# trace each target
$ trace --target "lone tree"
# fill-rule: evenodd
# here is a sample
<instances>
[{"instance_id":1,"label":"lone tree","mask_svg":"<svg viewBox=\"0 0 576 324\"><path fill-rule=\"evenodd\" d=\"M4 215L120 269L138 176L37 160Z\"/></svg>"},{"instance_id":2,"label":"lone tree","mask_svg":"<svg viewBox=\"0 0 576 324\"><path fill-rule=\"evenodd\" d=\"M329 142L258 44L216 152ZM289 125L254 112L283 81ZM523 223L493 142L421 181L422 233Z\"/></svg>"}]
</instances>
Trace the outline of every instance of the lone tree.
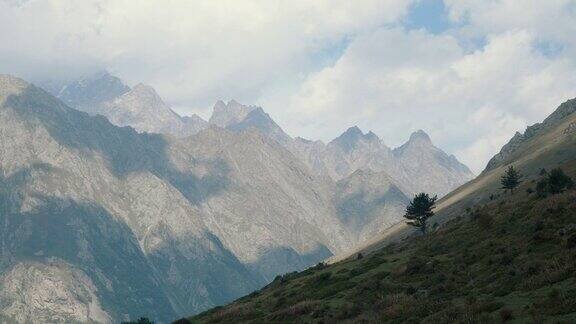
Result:
<instances>
[{"instance_id":1,"label":"lone tree","mask_svg":"<svg viewBox=\"0 0 576 324\"><path fill-rule=\"evenodd\" d=\"M406 208L406 213L404 216L404 218L408 219L407 224L419 228L423 235L426 233L427 224L427 220L435 214L431 211L435 208L435 203L437 199L437 196L431 197L425 193L418 193Z\"/></svg>"},{"instance_id":2,"label":"lone tree","mask_svg":"<svg viewBox=\"0 0 576 324\"><path fill-rule=\"evenodd\" d=\"M510 190L513 194L513 190L520 184L520 177L521 177L518 171L515 170L513 166L509 166L509 167L506 172L502 177L501 179L502 189Z\"/></svg>"}]
</instances>

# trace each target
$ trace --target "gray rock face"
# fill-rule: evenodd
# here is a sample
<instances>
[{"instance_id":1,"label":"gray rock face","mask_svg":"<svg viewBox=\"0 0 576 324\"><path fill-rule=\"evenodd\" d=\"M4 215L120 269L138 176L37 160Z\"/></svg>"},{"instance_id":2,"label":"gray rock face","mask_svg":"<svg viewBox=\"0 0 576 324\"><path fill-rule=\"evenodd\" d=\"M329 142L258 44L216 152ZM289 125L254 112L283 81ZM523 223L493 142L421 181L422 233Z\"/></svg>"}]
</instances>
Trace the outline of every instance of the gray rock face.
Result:
<instances>
[{"instance_id":1,"label":"gray rock face","mask_svg":"<svg viewBox=\"0 0 576 324\"><path fill-rule=\"evenodd\" d=\"M339 219L333 204L332 182L313 176L306 166L277 143L252 129L237 134L220 128L211 128L181 140L156 134L139 134L131 128L114 126L101 116L92 116L72 109L42 90L13 77L0 76L0 288L0 315L19 320L62 322L96 320L117 322L124 319L147 316L164 322L232 300L261 286L277 274L306 267L353 245L353 236ZM57 295L38 294L38 290L52 291Z\"/></svg>"},{"instance_id":2,"label":"gray rock face","mask_svg":"<svg viewBox=\"0 0 576 324\"><path fill-rule=\"evenodd\" d=\"M7 306L3 311L6 320L10 319L16 322L24 322L32 320L39 323L77 321L75 322L90 321L101 323L109 323L113 320L102 308L96 295L98 292L96 287L91 280L84 272L65 263L52 259L44 263L30 262L19 263L10 269L0 277L0 300L4 301Z\"/></svg>"}]
</instances>

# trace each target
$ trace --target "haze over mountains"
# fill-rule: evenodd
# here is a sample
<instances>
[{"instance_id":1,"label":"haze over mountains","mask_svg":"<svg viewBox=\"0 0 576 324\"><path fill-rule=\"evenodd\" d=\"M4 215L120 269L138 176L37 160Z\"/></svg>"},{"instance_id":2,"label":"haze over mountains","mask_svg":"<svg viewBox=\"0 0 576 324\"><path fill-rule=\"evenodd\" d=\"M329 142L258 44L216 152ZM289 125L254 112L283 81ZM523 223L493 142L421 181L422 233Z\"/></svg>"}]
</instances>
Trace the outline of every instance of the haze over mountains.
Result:
<instances>
[{"instance_id":1,"label":"haze over mountains","mask_svg":"<svg viewBox=\"0 0 576 324\"><path fill-rule=\"evenodd\" d=\"M405 145L392 151L375 135L352 128L328 144L289 137L260 107L244 106L234 101L217 103L209 123L198 117L183 117L173 112L150 86L140 85L130 88L108 73L68 85L56 93L61 100L20 79L6 75L0 76L0 211L0 253L0 314L19 320L112 322L147 315L163 322L218 305L255 290L282 273L305 268L333 255L343 253L398 222L411 193L422 190L443 194L473 177L466 167L433 146L426 133L416 132Z\"/></svg>"},{"instance_id":2,"label":"haze over mountains","mask_svg":"<svg viewBox=\"0 0 576 324\"><path fill-rule=\"evenodd\" d=\"M357 170L371 170L377 172L385 172L401 185L408 195L424 191L442 196L460 185L473 178L472 172L454 157L435 147L427 134L421 130L412 134L405 144L393 150L386 146L382 140L371 131L365 134L356 126L350 128L337 138L326 144L321 141L312 141L297 137L293 139L260 107L243 105L233 100L226 103L218 101L208 122L196 115L185 117L180 116L167 106L152 87L140 84L131 89L120 80L104 71L65 86L55 94L71 106L91 114L100 114L105 116L114 124L120 126L130 126L140 132L147 132L169 134L178 137L193 135L213 125L236 132L254 128L267 137L279 143L303 161L316 174L330 177L335 181L345 178Z\"/></svg>"}]
</instances>

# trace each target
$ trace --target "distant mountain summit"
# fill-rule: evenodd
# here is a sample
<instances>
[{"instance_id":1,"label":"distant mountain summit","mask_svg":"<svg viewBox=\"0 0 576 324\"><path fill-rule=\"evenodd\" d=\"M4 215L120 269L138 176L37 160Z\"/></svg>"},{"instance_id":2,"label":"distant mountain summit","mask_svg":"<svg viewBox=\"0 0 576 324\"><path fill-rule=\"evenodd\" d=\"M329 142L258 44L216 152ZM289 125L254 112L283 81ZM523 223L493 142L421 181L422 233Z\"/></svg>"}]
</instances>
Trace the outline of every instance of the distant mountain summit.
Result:
<instances>
[{"instance_id":1,"label":"distant mountain summit","mask_svg":"<svg viewBox=\"0 0 576 324\"><path fill-rule=\"evenodd\" d=\"M281 128L261 107L253 106L246 106L239 103L234 100L230 100L227 104L219 100L215 105L209 123L236 132L243 131L252 128L257 130L266 136L278 142L283 145L287 145L293 139L284 132Z\"/></svg>"},{"instance_id":2,"label":"distant mountain summit","mask_svg":"<svg viewBox=\"0 0 576 324\"><path fill-rule=\"evenodd\" d=\"M120 126L130 126L140 132L161 133L168 134L178 137L185 137L195 134L208 127L208 123L197 115L183 117L174 112L162 99L153 87L141 83L131 88L125 85L120 79L105 72L101 72L71 83L63 87L63 89L55 95L70 106L93 115L102 115L106 117L114 124Z\"/></svg>"},{"instance_id":3,"label":"distant mountain summit","mask_svg":"<svg viewBox=\"0 0 576 324\"><path fill-rule=\"evenodd\" d=\"M241 104L234 100L230 100L227 104L220 100L215 104L211 118L209 119L209 123L218 126L222 128L226 128L233 125L240 123L247 117L249 113L258 108L254 106L246 106Z\"/></svg>"},{"instance_id":4,"label":"distant mountain summit","mask_svg":"<svg viewBox=\"0 0 576 324\"><path fill-rule=\"evenodd\" d=\"M126 85L118 78L104 71L73 82L63 87L56 95L60 99L68 105L77 109L85 111L92 114L96 114L101 104L114 99L130 91L130 88Z\"/></svg>"},{"instance_id":5,"label":"distant mountain summit","mask_svg":"<svg viewBox=\"0 0 576 324\"><path fill-rule=\"evenodd\" d=\"M177 114L167 105L163 101L152 87L144 84L138 84L128 92L117 98L109 102L103 103L99 111L103 115L107 117L113 124L120 126L130 126L141 132L158 133L170 134L179 137L183 137L195 134L208 126L208 123L196 115L190 117L184 118Z\"/></svg>"},{"instance_id":6,"label":"distant mountain summit","mask_svg":"<svg viewBox=\"0 0 576 324\"><path fill-rule=\"evenodd\" d=\"M380 139L372 132L364 134L357 126L353 126L348 129L342 134L331 142L329 145L333 145L337 146L345 152L348 153L354 150L360 145L368 145L372 143L377 145L380 144Z\"/></svg>"},{"instance_id":7,"label":"distant mountain summit","mask_svg":"<svg viewBox=\"0 0 576 324\"><path fill-rule=\"evenodd\" d=\"M404 171L408 181L411 182L412 188L442 196L448 193L459 186L471 180L474 176L468 167L458 161L453 155L449 155L440 149L434 146L428 134L421 130L413 133L405 144L393 150L394 156Z\"/></svg>"}]
</instances>

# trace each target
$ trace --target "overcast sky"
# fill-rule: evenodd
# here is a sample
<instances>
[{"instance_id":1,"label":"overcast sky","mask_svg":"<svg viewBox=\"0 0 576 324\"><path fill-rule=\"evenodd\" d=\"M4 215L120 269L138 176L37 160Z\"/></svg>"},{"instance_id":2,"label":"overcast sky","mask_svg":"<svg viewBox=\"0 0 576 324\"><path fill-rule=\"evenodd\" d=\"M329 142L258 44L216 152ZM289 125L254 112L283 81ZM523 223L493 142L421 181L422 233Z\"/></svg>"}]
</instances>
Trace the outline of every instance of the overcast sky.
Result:
<instances>
[{"instance_id":1,"label":"overcast sky","mask_svg":"<svg viewBox=\"0 0 576 324\"><path fill-rule=\"evenodd\" d=\"M243 103L261 105L290 135L329 141L353 124L376 133L391 147L399 145L416 129L425 129L436 144L479 172L490 158L518 130L543 119L565 100L576 96L576 0L356 0L352 1L322 0L139 1L135 0L0 0L0 73L12 73L31 80L75 78L105 68L131 85L141 82L152 85L173 108L183 114L197 113L207 118L215 101L235 99Z\"/></svg>"}]
</instances>

